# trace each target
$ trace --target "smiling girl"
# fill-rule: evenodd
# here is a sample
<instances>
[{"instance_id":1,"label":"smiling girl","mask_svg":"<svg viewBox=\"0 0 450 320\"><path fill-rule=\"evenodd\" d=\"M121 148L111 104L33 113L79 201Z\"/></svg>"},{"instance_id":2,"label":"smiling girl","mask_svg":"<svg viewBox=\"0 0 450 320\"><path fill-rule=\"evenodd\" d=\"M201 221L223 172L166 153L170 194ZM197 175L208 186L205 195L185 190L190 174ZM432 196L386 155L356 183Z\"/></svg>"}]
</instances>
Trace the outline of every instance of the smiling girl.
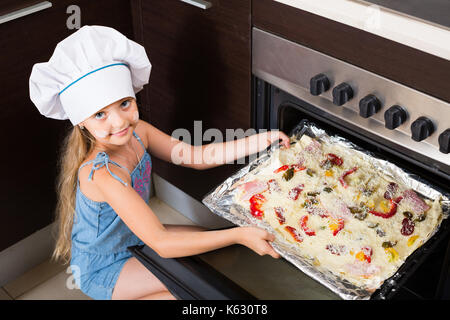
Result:
<instances>
[{"instance_id":1,"label":"smiling girl","mask_svg":"<svg viewBox=\"0 0 450 320\"><path fill-rule=\"evenodd\" d=\"M217 150L235 150L226 147L240 142L247 146L212 162L205 156L200 163L194 163L193 156L204 150L205 146L192 146L175 139L140 119L135 94L148 82L151 66L143 47L111 28L98 26L85 26L58 44L49 62L35 64L30 79L30 97L42 114L54 119L69 119L73 125L63 144L58 185L57 218L59 229L53 257L70 263L74 270L80 271L75 280L85 294L95 299L170 299L174 298L164 285L126 249L130 246L147 244L163 258L169 258L195 255L234 244L244 245L261 255L268 254L275 258L280 257L269 244L275 237L266 231L255 227L236 227L224 230L205 230L201 227L189 226L163 225L148 205L152 163L150 154L170 163L173 148L182 144L181 150L190 151L181 154L179 165L200 170L211 168L265 149L272 143L281 139L284 146L289 147L289 139L284 133L275 131L258 134L240 140L213 144Z\"/></svg>"}]
</instances>

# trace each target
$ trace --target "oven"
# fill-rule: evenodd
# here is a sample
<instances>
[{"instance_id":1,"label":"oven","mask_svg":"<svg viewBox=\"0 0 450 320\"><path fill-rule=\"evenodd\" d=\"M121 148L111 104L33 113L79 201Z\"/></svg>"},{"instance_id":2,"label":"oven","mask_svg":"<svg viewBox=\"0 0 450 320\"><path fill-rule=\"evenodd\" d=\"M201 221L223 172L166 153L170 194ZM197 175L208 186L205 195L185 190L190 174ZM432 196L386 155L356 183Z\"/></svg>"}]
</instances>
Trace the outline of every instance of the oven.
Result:
<instances>
[{"instance_id":1,"label":"oven","mask_svg":"<svg viewBox=\"0 0 450 320\"><path fill-rule=\"evenodd\" d=\"M253 124L256 129L279 129L289 134L302 120L311 121L332 134L337 134L416 175L421 180L431 184L446 194L450 194L450 104L441 100L345 62L254 27L252 33L252 52ZM134 255L165 283L174 295L181 299L337 299L340 297L302 272L285 260L259 256L243 246L232 246L193 257L174 259L162 259L147 246L130 248ZM395 275L389 279L372 295L370 299L450 299L450 226L449 219L445 219L434 236L411 255Z\"/></svg>"}]
</instances>

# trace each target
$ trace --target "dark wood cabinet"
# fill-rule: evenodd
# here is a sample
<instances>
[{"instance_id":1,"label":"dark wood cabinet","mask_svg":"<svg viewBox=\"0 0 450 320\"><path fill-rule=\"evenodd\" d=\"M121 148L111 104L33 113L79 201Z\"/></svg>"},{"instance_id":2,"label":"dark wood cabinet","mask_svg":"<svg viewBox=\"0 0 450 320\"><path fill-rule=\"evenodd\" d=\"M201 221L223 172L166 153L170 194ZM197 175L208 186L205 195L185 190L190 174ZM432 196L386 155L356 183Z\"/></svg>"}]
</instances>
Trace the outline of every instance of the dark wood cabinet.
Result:
<instances>
[{"instance_id":1,"label":"dark wood cabinet","mask_svg":"<svg viewBox=\"0 0 450 320\"><path fill-rule=\"evenodd\" d=\"M328 19L324 17L271 0L254 0L252 4L252 18L253 26L260 29L277 35L352 64L443 100L450 102L450 92L448 82L450 75L450 64L448 60L433 55L405 45L347 25Z\"/></svg>"},{"instance_id":2,"label":"dark wood cabinet","mask_svg":"<svg viewBox=\"0 0 450 320\"><path fill-rule=\"evenodd\" d=\"M188 130L194 140L194 121L201 121L202 133L209 128L220 128L225 138L225 129L241 128L245 130L251 127L251 0L230 0L226 1L210 0L212 7L206 10L187 4L179 0L159 0L155 1L131 0L136 39L140 43L144 45L152 65L152 70L149 83L141 94L141 109L144 111L142 117L159 129L170 135L175 129L184 128ZM188 194L199 200L208 192L236 170L238 165L225 165L217 168L199 171L166 163L153 157L153 171Z\"/></svg>"},{"instance_id":3,"label":"dark wood cabinet","mask_svg":"<svg viewBox=\"0 0 450 320\"><path fill-rule=\"evenodd\" d=\"M81 25L94 24L111 26L131 38L133 37L130 3L126 0L102 0L98 1L80 0L63 0L61 1L52 1L52 7L5 23L0 24L0 89L2 94L0 119L2 123L0 130L1 138L1 153L0 166L2 173L0 189L1 216L0 233L0 251L6 248L48 225L53 221L56 198L55 185L57 160L60 143L67 130L71 125L69 121L57 121L41 116L29 97L29 77L34 63L48 61L57 43L75 31L67 28L66 21L70 15L66 11L68 6L77 5L80 9L81 17ZM22 8L37 1L23 1L23 6L17 0L13 7L10 0L11 6L3 6L2 14L8 13L4 10Z\"/></svg>"}]
</instances>

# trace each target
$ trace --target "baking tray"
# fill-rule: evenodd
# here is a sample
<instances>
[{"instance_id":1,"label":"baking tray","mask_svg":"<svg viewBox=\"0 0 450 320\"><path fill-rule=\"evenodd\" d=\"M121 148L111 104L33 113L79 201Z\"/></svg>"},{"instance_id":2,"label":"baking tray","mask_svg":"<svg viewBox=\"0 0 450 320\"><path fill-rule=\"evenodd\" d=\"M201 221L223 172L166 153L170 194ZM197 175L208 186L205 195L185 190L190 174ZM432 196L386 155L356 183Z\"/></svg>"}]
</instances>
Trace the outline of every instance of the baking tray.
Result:
<instances>
[{"instance_id":1,"label":"baking tray","mask_svg":"<svg viewBox=\"0 0 450 320\"><path fill-rule=\"evenodd\" d=\"M286 245L278 238L273 244L274 248L287 260L294 264L299 269L345 299L381 299L390 298L398 289L414 272L418 267L445 237L449 231L449 218L450 204L448 192L439 188L418 176L382 159L378 154L364 150L350 141L319 128L315 123L304 118L290 133L290 137L295 135L298 140L305 134L316 139L318 134L322 137L333 139L333 143L341 143L346 146L369 156L374 161L381 163L388 168L401 176L402 180L406 179L407 183L401 181L423 196L432 199L438 194L442 197L443 219L434 234L430 236L426 242L409 256L392 276L384 281L382 285L375 291L369 291L337 278L337 276L330 273L324 273L323 270L319 271L309 263L304 261L296 255L292 255ZM279 147L278 143L267 148L266 152L227 179L204 197L203 203L218 215L240 226L249 225L254 225L273 232L272 228L266 224L250 217L246 217L244 213L236 214L237 208L233 206L228 188L236 183L241 178L269 159L272 152Z\"/></svg>"}]
</instances>

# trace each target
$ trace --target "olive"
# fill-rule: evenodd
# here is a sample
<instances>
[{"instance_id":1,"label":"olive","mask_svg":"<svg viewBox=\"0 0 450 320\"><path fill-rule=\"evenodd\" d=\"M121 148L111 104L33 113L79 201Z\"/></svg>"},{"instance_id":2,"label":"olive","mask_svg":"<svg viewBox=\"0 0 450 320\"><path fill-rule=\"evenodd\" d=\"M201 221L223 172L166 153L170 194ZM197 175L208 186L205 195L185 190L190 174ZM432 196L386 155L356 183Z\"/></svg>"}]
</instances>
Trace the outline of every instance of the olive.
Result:
<instances>
[{"instance_id":1,"label":"olive","mask_svg":"<svg viewBox=\"0 0 450 320\"><path fill-rule=\"evenodd\" d=\"M294 168L290 168L283 174L283 178L287 181L289 181L294 175Z\"/></svg>"},{"instance_id":2,"label":"olive","mask_svg":"<svg viewBox=\"0 0 450 320\"><path fill-rule=\"evenodd\" d=\"M353 214L357 213L361 213L362 211L363 210L357 207L349 207L350 212Z\"/></svg>"},{"instance_id":3,"label":"olive","mask_svg":"<svg viewBox=\"0 0 450 320\"><path fill-rule=\"evenodd\" d=\"M425 220L426 216L425 214L419 214L418 218L415 219L414 222L421 222Z\"/></svg>"},{"instance_id":4,"label":"olive","mask_svg":"<svg viewBox=\"0 0 450 320\"><path fill-rule=\"evenodd\" d=\"M320 194L320 192L308 192L307 195L308 196L314 197Z\"/></svg>"},{"instance_id":5,"label":"olive","mask_svg":"<svg viewBox=\"0 0 450 320\"><path fill-rule=\"evenodd\" d=\"M406 218L411 219L412 219L413 215L411 212L407 211L406 211L404 212L403 213L403 214Z\"/></svg>"},{"instance_id":6,"label":"olive","mask_svg":"<svg viewBox=\"0 0 450 320\"><path fill-rule=\"evenodd\" d=\"M328 193L332 192L333 190L333 189L329 187L326 187L322 190Z\"/></svg>"},{"instance_id":7,"label":"olive","mask_svg":"<svg viewBox=\"0 0 450 320\"><path fill-rule=\"evenodd\" d=\"M382 245L383 248L390 248L396 245L397 243L398 242L393 243L389 241L385 241L387 242L383 242Z\"/></svg>"},{"instance_id":8,"label":"olive","mask_svg":"<svg viewBox=\"0 0 450 320\"><path fill-rule=\"evenodd\" d=\"M368 227L371 228L375 228L380 224L378 223L368 222Z\"/></svg>"},{"instance_id":9,"label":"olive","mask_svg":"<svg viewBox=\"0 0 450 320\"><path fill-rule=\"evenodd\" d=\"M362 221L363 220L367 217L367 212L361 212L357 213L353 216L357 219Z\"/></svg>"},{"instance_id":10,"label":"olive","mask_svg":"<svg viewBox=\"0 0 450 320\"><path fill-rule=\"evenodd\" d=\"M308 168L306 171L307 174L312 177L314 175L315 171L311 169Z\"/></svg>"}]
</instances>

